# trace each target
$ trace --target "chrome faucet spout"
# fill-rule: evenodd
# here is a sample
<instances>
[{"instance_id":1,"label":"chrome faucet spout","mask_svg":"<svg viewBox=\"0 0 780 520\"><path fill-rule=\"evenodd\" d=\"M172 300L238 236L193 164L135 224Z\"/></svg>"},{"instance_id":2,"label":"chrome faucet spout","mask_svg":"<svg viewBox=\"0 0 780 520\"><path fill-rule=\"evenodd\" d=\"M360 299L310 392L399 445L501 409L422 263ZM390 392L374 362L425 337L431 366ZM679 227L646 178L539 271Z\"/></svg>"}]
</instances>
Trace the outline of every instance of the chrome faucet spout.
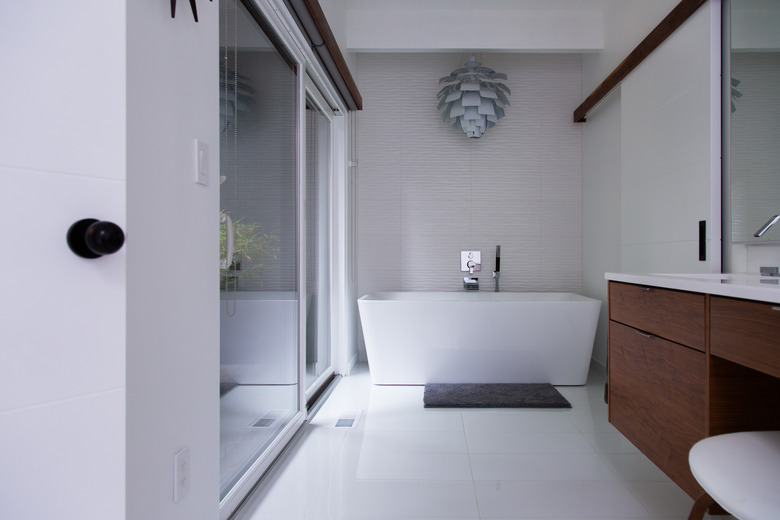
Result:
<instances>
[{"instance_id":1,"label":"chrome faucet spout","mask_svg":"<svg viewBox=\"0 0 780 520\"><path fill-rule=\"evenodd\" d=\"M757 238L760 237L774 225L780 220L780 214L771 217L753 236Z\"/></svg>"}]
</instances>

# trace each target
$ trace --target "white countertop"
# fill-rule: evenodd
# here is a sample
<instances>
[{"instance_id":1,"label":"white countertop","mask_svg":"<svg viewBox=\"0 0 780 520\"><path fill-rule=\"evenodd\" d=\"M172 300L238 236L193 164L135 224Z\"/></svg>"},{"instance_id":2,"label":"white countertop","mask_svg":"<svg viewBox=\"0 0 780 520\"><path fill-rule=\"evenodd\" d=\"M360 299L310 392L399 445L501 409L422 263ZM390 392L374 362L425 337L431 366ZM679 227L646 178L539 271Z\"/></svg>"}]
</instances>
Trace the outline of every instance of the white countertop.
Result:
<instances>
[{"instance_id":1,"label":"white countertop","mask_svg":"<svg viewBox=\"0 0 780 520\"><path fill-rule=\"evenodd\" d=\"M674 274L632 273L605 273L605 279L612 281L621 282L680 290L774 303L780 303L780 277L768 277L755 274Z\"/></svg>"}]
</instances>

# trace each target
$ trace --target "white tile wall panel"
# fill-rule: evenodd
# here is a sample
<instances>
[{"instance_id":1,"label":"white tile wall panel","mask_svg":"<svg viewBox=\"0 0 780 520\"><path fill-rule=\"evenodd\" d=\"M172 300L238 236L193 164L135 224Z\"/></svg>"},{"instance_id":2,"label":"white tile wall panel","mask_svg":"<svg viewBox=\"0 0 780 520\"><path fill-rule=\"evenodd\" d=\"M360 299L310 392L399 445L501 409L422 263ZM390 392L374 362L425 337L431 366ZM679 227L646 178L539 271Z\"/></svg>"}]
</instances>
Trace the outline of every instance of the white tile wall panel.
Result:
<instances>
[{"instance_id":1,"label":"white tile wall panel","mask_svg":"<svg viewBox=\"0 0 780 520\"><path fill-rule=\"evenodd\" d=\"M631 270L638 272L651 272L659 270L659 265L669 266L665 272L702 272L698 260L698 241L687 240L689 241L632 244L623 244L622 253L623 264L632 265ZM711 244L708 243L707 254L709 259L712 254Z\"/></svg>"},{"instance_id":2,"label":"white tile wall panel","mask_svg":"<svg viewBox=\"0 0 780 520\"><path fill-rule=\"evenodd\" d=\"M12 410L125 387L125 282L126 246L114 254L95 259L80 258L70 251L66 242L66 234L71 224L83 218L93 218L114 222L127 232L125 217L125 183L117 180L0 167L0 235L9 238L24 234L36 239L22 242L9 242L9 248L0 261L0 286L7 299L0 320L0 413ZM34 204L24 205L26 194L34 194Z\"/></svg>"},{"instance_id":3,"label":"white tile wall panel","mask_svg":"<svg viewBox=\"0 0 780 520\"><path fill-rule=\"evenodd\" d=\"M634 189L626 190L623 200L625 208L622 221L624 244L672 241L698 240L698 221L709 219L709 203L704 197L696 197L695 194L709 184L709 161L701 161L635 185Z\"/></svg>"},{"instance_id":4,"label":"white tile wall panel","mask_svg":"<svg viewBox=\"0 0 780 520\"><path fill-rule=\"evenodd\" d=\"M3 484L0 488L0 501L3 505L3 517L20 519L73 518L87 520L124 519L125 455L123 448L125 439L125 391L121 387L112 390L0 413L0 429L3 433L3 441L0 445L0 458L3 462Z\"/></svg>"},{"instance_id":5,"label":"white tile wall panel","mask_svg":"<svg viewBox=\"0 0 780 520\"><path fill-rule=\"evenodd\" d=\"M75 2L48 2L45 9L33 2L19 4L4 2L0 9L0 31L3 35L3 44L0 50L0 62L6 72L0 80L3 101L0 106L3 122L10 122L0 127L0 165L44 171L119 180L125 180L125 112L126 74L125 61L116 58L125 55L126 41L125 2L106 2L92 3L81 0ZM82 10L89 12L90 19L101 23L89 23L83 19Z\"/></svg>"},{"instance_id":6,"label":"white tile wall panel","mask_svg":"<svg viewBox=\"0 0 780 520\"><path fill-rule=\"evenodd\" d=\"M720 266L720 255L708 254L708 261L698 261L698 221L707 220L710 231L719 224L720 215L711 201L719 196L719 164L713 164L713 149L719 145L720 135L714 135L712 121L718 117L718 106L711 98L711 85L716 82L719 71L710 70L711 53L719 53L719 49L710 49L711 9L700 9L621 84L621 270L632 272L707 272Z\"/></svg>"}]
</instances>

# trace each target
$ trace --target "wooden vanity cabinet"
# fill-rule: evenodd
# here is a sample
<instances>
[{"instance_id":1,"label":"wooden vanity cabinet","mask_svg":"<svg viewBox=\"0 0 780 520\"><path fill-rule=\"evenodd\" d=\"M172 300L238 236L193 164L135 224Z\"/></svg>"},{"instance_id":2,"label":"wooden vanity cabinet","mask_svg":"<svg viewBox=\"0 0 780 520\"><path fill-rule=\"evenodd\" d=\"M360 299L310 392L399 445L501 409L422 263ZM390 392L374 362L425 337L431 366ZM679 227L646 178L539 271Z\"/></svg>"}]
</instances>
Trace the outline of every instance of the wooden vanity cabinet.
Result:
<instances>
[{"instance_id":1,"label":"wooden vanity cabinet","mask_svg":"<svg viewBox=\"0 0 780 520\"><path fill-rule=\"evenodd\" d=\"M711 296L711 354L768 374L780 379L780 305L771 303L752 301L716 296Z\"/></svg>"},{"instance_id":2,"label":"wooden vanity cabinet","mask_svg":"<svg viewBox=\"0 0 780 520\"><path fill-rule=\"evenodd\" d=\"M609 421L655 464L692 497L697 497L702 491L688 467L688 452L694 443L706 436L707 423L705 401L707 366L705 351L706 339L706 297L700 294L614 282L609 283L609 336L608 383Z\"/></svg>"},{"instance_id":3,"label":"wooden vanity cabinet","mask_svg":"<svg viewBox=\"0 0 780 520\"><path fill-rule=\"evenodd\" d=\"M609 281L608 401L610 422L690 496L697 499L702 490L688 469L688 453L693 443L708 436L739 431L762 430L780 430L780 304Z\"/></svg>"},{"instance_id":4,"label":"wooden vanity cabinet","mask_svg":"<svg viewBox=\"0 0 780 520\"><path fill-rule=\"evenodd\" d=\"M708 365L708 435L714 435L739 431L758 430L780 430L780 305L776 304L712 295L710 299L710 347Z\"/></svg>"}]
</instances>

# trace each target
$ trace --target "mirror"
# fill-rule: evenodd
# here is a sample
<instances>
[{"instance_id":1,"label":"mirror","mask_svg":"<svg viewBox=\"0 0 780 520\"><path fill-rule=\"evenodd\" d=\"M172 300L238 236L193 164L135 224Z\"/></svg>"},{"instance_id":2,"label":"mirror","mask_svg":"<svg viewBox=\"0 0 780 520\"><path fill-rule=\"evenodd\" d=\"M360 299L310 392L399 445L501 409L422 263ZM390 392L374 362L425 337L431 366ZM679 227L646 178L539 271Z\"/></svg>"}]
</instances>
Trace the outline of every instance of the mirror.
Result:
<instances>
[{"instance_id":1,"label":"mirror","mask_svg":"<svg viewBox=\"0 0 780 520\"><path fill-rule=\"evenodd\" d=\"M730 47L731 93L730 108L724 103L724 118L730 119L730 147L724 157L730 157L731 187L731 238L733 243L755 243L780 242L780 223L769 227L760 237L753 236L780 213L780 3L776 0L730 0Z\"/></svg>"}]
</instances>

